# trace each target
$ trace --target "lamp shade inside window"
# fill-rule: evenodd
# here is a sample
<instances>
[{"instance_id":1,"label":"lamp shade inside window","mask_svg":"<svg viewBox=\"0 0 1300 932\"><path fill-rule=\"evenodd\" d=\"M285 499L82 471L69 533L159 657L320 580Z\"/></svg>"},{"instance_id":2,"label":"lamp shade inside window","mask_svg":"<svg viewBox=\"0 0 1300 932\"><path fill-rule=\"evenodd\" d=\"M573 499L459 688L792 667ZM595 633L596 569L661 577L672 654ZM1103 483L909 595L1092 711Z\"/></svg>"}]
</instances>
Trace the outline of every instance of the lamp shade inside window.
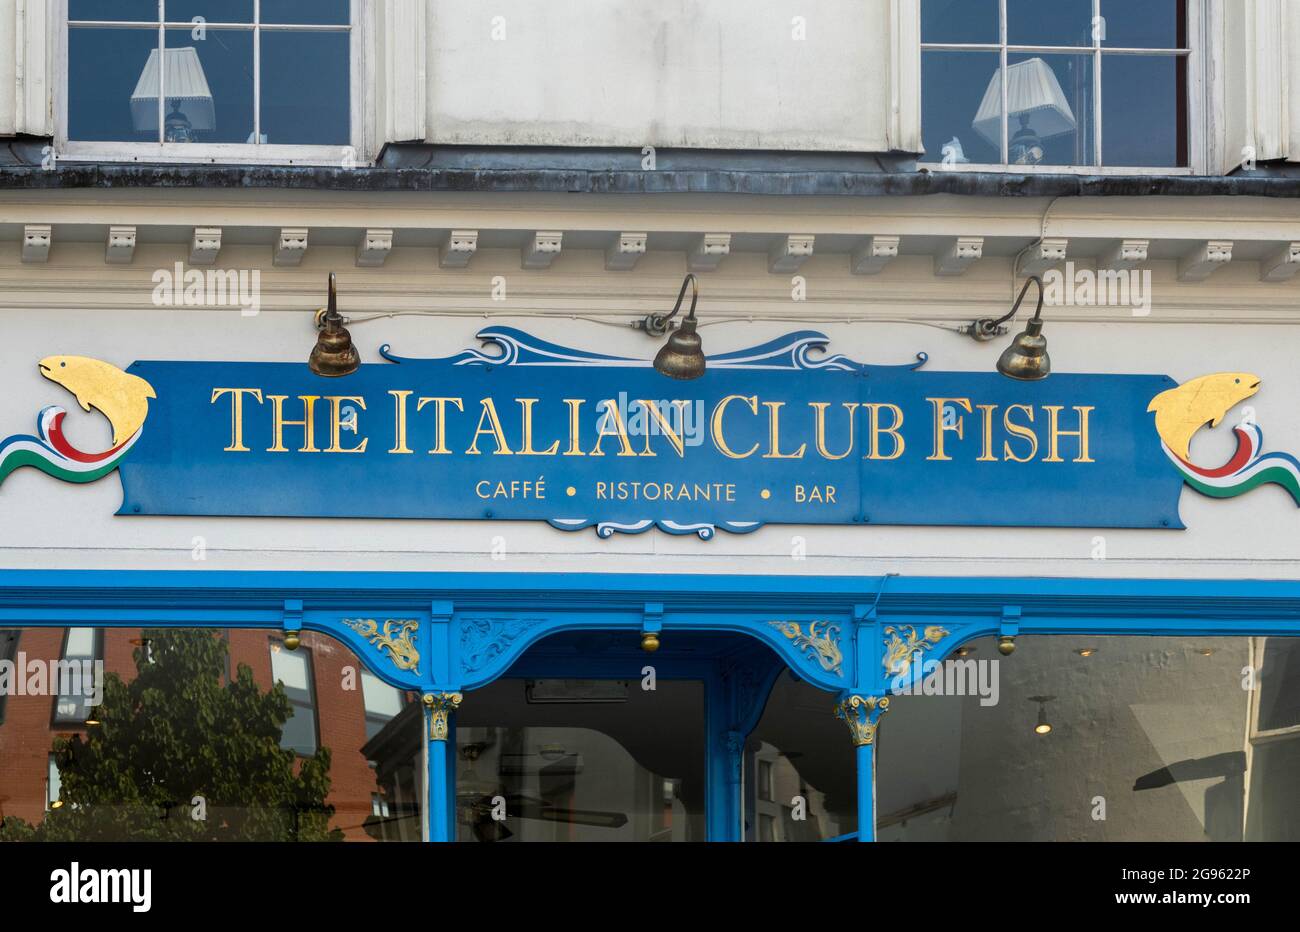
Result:
<instances>
[{"instance_id":1,"label":"lamp shade inside window","mask_svg":"<svg viewBox=\"0 0 1300 932\"><path fill-rule=\"evenodd\" d=\"M1009 134L1014 137L1018 125L1029 130L1041 140L1076 131L1077 121L1055 74L1043 59L1035 57L1007 66L1007 105L1009 121ZM1001 68L992 76L972 125L975 130L994 147L1001 148Z\"/></svg>"},{"instance_id":2,"label":"lamp shade inside window","mask_svg":"<svg viewBox=\"0 0 1300 932\"><path fill-rule=\"evenodd\" d=\"M196 49L192 47L163 49L166 58L165 109L165 119L170 127L173 122L183 122L190 131L209 132L215 129L215 115L213 97ZM135 131L143 133L156 133L158 129L159 111L158 101L160 81L160 57L158 48L150 52L131 98L131 114Z\"/></svg>"}]
</instances>

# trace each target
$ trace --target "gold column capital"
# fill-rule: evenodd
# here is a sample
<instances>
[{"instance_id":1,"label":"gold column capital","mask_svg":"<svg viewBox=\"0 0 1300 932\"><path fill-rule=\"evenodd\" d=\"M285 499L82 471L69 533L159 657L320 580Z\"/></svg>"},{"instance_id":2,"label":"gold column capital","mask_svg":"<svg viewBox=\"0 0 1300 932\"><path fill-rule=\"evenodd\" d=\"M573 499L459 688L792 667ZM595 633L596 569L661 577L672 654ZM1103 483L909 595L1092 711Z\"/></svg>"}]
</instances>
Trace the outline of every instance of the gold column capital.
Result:
<instances>
[{"instance_id":1,"label":"gold column capital","mask_svg":"<svg viewBox=\"0 0 1300 932\"><path fill-rule=\"evenodd\" d=\"M448 739L449 729L449 715L457 710L462 701L463 697L460 692L432 692L423 694L422 701L429 711L430 716L429 729L429 741L444 741Z\"/></svg>"},{"instance_id":2,"label":"gold column capital","mask_svg":"<svg viewBox=\"0 0 1300 932\"><path fill-rule=\"evenodd\" d=\"M854 747L873 745L879 719L888 710L890 701L888 697L849 695L834 707L836 717L844 720L850 731Z\"/></svg>"}]
</instances>

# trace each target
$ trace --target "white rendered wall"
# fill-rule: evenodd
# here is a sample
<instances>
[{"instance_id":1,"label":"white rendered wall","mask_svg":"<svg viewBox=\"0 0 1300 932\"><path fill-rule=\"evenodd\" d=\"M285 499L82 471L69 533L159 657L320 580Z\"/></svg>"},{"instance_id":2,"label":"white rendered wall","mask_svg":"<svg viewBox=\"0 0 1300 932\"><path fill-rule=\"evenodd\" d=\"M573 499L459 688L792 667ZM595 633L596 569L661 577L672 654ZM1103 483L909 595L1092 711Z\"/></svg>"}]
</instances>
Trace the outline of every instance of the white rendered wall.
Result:
<instances>
[{"instance_id":1,"label":"white rendered wall","mask_svg":"<svg viewBox=\"0 0 1300 932\"><path fill-rule=\"evenodd\" d=\"M729 148L882 151L904 147L890 133L891 10L899 0L673 0L669 2L588 0L541 3L530 0L506 0L490 5L450 0L433 0L429 17L428 60L429 141L445 144Z\"/></svg>"}]
</instances>

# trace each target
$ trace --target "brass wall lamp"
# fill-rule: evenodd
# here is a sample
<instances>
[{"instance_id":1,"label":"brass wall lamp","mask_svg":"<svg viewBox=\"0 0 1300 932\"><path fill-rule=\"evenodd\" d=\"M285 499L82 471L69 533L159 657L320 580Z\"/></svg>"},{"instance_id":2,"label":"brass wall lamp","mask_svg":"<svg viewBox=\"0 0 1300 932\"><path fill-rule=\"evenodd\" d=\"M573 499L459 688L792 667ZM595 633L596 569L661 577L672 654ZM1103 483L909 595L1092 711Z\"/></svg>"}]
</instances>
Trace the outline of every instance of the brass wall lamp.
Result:
<instances>
[{"instance_id":1,"label":"brass wall lamp","mask_svg":"<svg viewBox=\"0 0 1300 932\"><path fill-rule=\"evenodd\" d=\"M698 296L698 288L694 274L686 274L673 309L667 315L651 314L632 325L638 329L643 329L647 334L657 337L673 331L653 361L654 369L664 375L678 380L690 380L698 378L704 374L706 366L701 340L697 333L697 320L695 313ZM675 331L671 320L679 313L688 285L692 292L690 310Z\"/></svg>"},{"instance_id":2,"label":"brass wall lamp","mask_svg":"<svg viewBox=\"0 0 1300 932\"><path fill-rule=\"evenodd\" d=\"M1031 284L1036 284L1038 291L1037 306L1033 317L1028 321L1024 330L1014 338L1011 344L1000 356L997 363L997 370L1005 376L1022 381L1034 381L1046 378L1051 372L1050 360L1042 332L1041 313L1044 301L1044 284L1038 275L1030 275L1018 295L1011 310L1005 315L997 319L986 318L974 321L966 331L978 341L984 342L994 338L1003 332L1002 326L1014 318Z\"/></svg>"},{"instance_id":3,"label":"brass wall lamp","mask_svg":"<svg viewBox=\"0 0 1300 932\"><path fill-rule=\"evenodd\" d=\"M318 330L317 342L309 357L308 364L310 370L318 375L330 377L345 376L356 371L360 364L359 354L352 342L349 331L343 326L344 320L337 308L335 273L330 272L328 282L328 299L326 308L316 311L315 324Z\"/></svg>"}]
</instances>

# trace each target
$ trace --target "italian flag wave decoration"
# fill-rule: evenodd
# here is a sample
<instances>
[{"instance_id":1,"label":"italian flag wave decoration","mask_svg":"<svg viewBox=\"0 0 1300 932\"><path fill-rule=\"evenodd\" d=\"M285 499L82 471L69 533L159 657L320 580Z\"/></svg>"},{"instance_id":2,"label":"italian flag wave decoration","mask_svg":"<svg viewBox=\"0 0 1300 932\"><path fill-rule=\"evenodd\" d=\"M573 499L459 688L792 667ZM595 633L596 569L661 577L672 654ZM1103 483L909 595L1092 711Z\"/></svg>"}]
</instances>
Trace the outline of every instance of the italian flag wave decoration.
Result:
<instances>
[{"instance_id":1,"label":"italian flag wave decoration","mask_svg":"<svg viewBox=\"0 0 1300 932\"><path fill-rule=\"evenodd\" d=\"M1272 483L1283 486L1300 506L1300 461L1288 454L1279 452L1259 455L1263 444L1262 433L1256 424L1244 422L1233 429L1238 443L1236 452L1223 466L1213 469L1199 467L1177 455L1162 440L1162 448L1189 485L1205 495L1220 498L1228 498L1243 494L1263 484Z\"/></svg>"},{"instance_id":2,"label":"italian flag wave decoration","mask_svg":"<svg viewBox=\"0 0 1300 932\"><path fill-rule=\"evenodd\" d=\"M142 427L133 432L125 441L102 453L88 453L77 449L64 436L61 426L67 411L57 406L47 406L40 411L37 421L38 436L14 435L0 441L0 482L17 469L28 465L63 481L82 483L94 481L113 471L142 434Z\"/></svg>"}]
</instances>

